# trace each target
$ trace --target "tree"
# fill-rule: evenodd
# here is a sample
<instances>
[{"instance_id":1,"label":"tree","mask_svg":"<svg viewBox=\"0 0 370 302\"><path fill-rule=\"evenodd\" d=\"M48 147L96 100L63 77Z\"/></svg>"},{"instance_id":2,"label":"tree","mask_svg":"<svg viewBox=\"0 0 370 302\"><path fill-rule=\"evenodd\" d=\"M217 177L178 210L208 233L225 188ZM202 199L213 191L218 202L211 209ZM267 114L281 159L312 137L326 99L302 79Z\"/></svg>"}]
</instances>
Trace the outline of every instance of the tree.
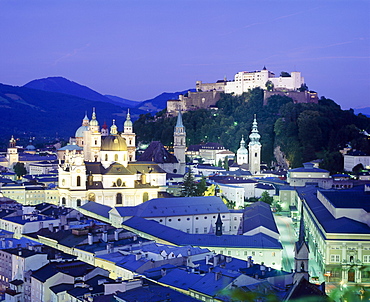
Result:
<instances>
[{"instance_id":1,"label":"tree","mask_svg":"<svg viewBox=\"0 0 370 302\"><path fill-rule=\"evenodd\" d=\"M220 158L217 165L218 167L222 167L223 165L222 161Z\"/></svg>"},{"instance_id":2,"label":"tree","mask_svg":"<svg viewBox=\"0 0 370 302\"><path fill-rule=\"evenodd\" d=\"M265 190L262 194L260 199L258 200L261 201L262 201L270 205L271 205L273 201L273 197L269 195L270 194L266 191Z\"/></svg>"},{"instance_id":3,"label":"tree","mask_svg":"<svg viewBox=\"0 0 370 302\"><path fill-rule=\"evenodd\" d=\"M13 169L17 176L17 179L20 179L22 176L27 174L27 169L26 171L24 163L18 162L14 165Z\"/></svg>"},{"instance_id":4,"label":"tree","mask_svg":"<svg viewBox=\"0 0 370 302\"><path fill-rule=\"evenodd\" d=\"M300 88L297 89L301 92L308 91L308 85L307 87L306 83L302 83L304 84L301 84Z\"/></svg>"},{"instance_id":5,"label":"tree","mask_svg":"<svg viewBox=\"0 0 370 302\"><path fill-rule=\"evenodd\" d=\"M182 188L181 192L181 196L186 197L197 196L197 185L195 182L194 176L193 175L191 169L189 169L187 173L184 176Z\"/></svg>"},{"instance_id":6,"label":"tree","mask_svg":"<svg viewBox=\"0 0 370 302\"><path fill-rule=\"evenodd\" d=\"M274 85L271 80L268 80L265 85L268 92L269 91L273 91L274 87Z\"/></svg>"},{"instance_id":7,"label":"tree","mask_svg":"<svg viewBox=\"0 0 370 302\"><path fill-rule=\"evenodd\" d=\"M203 196L205 191L206 191L207 187L206 180L204 176L203 175L200 181L197 185L197 196Z\"/></svg>"},{"instance_id":8,"label":"tree","mask_svg":"<svg viewBox=\"0 0 370 302\"><path fill-rule=\"evenodd\" d=\"M228 171L229 169L229 161L228 157L225 157L223 165L224 169Z\"/></svg>"}]
</instances>

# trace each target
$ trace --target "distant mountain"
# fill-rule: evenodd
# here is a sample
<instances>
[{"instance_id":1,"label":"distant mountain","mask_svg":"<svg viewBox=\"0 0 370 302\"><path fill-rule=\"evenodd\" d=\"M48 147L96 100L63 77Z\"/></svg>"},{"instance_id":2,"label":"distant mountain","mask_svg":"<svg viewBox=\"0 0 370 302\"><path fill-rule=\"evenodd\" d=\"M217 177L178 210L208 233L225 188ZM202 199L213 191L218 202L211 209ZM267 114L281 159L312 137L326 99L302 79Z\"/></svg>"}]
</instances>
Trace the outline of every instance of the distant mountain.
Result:
<instances>
[{"instance_id":1,"label":"distant mountain","mask_svg":"<svg viewBox=\"0 0 370 302\"><path fill-rule=\"evenodd\" d=\"M171 93L165 92L152 99L147 100L140 103L136 108L149 112L154 113L164 109L166 106L167 100L176 99L174 100L178 99L180 94L184 95L189 91L193 92L196 90L194 89L190 89L179 92L177 92Z\"/></svg>"},{"instance_id":2,"label":"distant mountain","mask_svg":"<svg viewBox=\"0 0 370 302\"><path fill-rule=\"evenodd\" d=\"M34 80L24 85L23 87L41 90L45 91L63 93L94 101L106 102L110 102L110 99L103 95L87 87L74 82L62 77L49 77L46 78Z\"/></svg>"},{"instance_id":3,"label":"distant mountain","mask_svg":"<svg viewBox=\"0 0 370 302\"><path fill-rule=\"evenodd\" d=\"M134 108L138 106L138 105L143 102L138 102L130 100L115 96L111 95L106 95L104 96L110 99L112 104L116 104L117 105L126 107L130 108Z\"/></svg>"},{"instance_id":4,"label":"distant mountain","mask_svg":"<svg viewBox=\"0 0 370 302\"><path fill-rule=\"evenodd\" d=\"M69 80L65 78L61 77L49 77L46 78L34 80L24 85L23 87L28 88L51 92L61 93L93 101L97 101L101 102L108 103L125 108L132 108L131 113L133 121L138 118L140 114L144 114L148 112L136 108L140 103L114 96L105 96L99 93L88 87Z\"/></svg>"},{"instance_id":5,"label":"distant mountain","mask_svg":"<svg viewBox=\"0 0 370 302\"><path fill-rule=\"evenodd\" d=\"M95 107L98 121L102 124L105 120L109 126L114 118L120 131L126 116L126 110L121 107L105 102L90 100L72 95L33 89L25 87L18 87L0 84L0 111L1 121L0 125L1 139L9 140L11 135L19 136L54 137L58 136L63 138L67 138L74 135L75 131L81 124L86 111L91 119L92 108Z\"/></svg>"},{"instance_id":6,"label":"distant mountain","mask_svg":"<svg viewBox=\"0 0 370 302\"><path fill-rule=\"evenodd\" d=\"M354 109L355 114L358 115L360 113L361 113L367 116L368 117L370 117L370 107L366 107L362 108Z\"/></svg>"}]
</instances>

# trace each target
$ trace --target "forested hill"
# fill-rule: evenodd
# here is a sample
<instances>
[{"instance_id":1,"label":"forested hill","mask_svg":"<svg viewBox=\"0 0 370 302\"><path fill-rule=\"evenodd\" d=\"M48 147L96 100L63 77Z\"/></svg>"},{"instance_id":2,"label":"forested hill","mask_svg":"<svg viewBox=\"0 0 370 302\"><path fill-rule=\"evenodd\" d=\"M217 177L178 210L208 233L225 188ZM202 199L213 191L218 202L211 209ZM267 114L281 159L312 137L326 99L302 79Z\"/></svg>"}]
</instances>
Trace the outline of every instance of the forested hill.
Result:
<instances>
[{"instance_id":1,"label":"forested hill","mask_svg":"<svg viewBox=\"0 0 370 302\"><path fill-rule=\"evenodd\" d=\"M294 104L291 98L276 95L269 98L268 105L263 106L263 91L257 88L240 96L233 96L225 93L217 104L218 110L208 110L202 109L184 113L183 120L187 136L187 145L196 144L204 142L219 142L232 151L237 152L242 134L245 138L249 137L254 114L257 114L258 128L261 135L262 151L262 160L269 165L276 161L274 151L280 149L285 155L291 167L299 167L304 162L316 159L324 159L320 167L329 170L333 173L338 172L343 168L342 157L338 150L349 144L354 148L370 154L370 139L360 132L364 130L370 133L370 118L360 114L356 116L352 110L342 110L334 101L322 97L317 104ZM171 146L173 142L173 131L177 118L166 118L164 110L153 117L149 114L143 115L135 122L134 127L139 141L148 142L159 139L164 145Z\"/></svg>"}]
</instances>

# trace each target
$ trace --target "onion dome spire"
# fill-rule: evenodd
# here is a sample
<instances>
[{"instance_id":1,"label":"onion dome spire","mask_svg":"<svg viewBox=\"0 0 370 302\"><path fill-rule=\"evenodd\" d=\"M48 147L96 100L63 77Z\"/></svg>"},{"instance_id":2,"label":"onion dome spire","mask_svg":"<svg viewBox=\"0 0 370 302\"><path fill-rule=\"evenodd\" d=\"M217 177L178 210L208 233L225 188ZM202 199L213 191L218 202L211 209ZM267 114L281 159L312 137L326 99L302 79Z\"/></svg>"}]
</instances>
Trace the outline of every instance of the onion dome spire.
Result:
<instances>
[{"instance_id":1,"label":"onion dome spire","mask_svg":"<svg viewBox=\"0 0 370 302\"><path fill-rule=\"evenodd\" d=\"M129 107L127 113L126 117L126 121L124 123L124 128L128 128L133 126L130 116L130 112Z\"/></svg>"},{"instance_id":2,"label":"onion dome spire","mask_svg":"<svg viewBox=\"0 0 370 302\"><path fill-rule=\"evenodd\" d=\"M89 119L87 115L87 112L85 112L85 117L84 117L82 122L82 126L89 126Z\"/></svg>"},{"instance_id":3,"label":"onion dome spire","mask_svg":"<svg viewBox=\"0 0 370 302\"><path fill-rule=\"evenodd\" d=\"M13 135L12 135L10 140L9 143L9 147L11 148L15 148L16 146L16 140L15 140Z\"/></svg>"},{"instance_id":4,"label":"onion dome spire","mask_svg":"<svg viewBox=\"0 0 370 302\"><path fill-rule=\"evenodd\" d=\"M113 119L113 124L110 128L110 135L116 135L118 134L117 127L115 124L115 119Z\"/></svg>"},{"instance_id":5,"label":"onion dome spire","mask_svg":"<svg viewBox=\"0 0 370 302\"><path fill-rule=\"evenodd\" d=\"M251 134L249 136L250 140L250 144L253 145L260 145L259 139L260 141L260 135L258 131L258 125L256 119L256 113L254 116L254 121L253 121Z\"/></svg>"},{"instance_id":6,"label":"onion dome spire","mask_svg":"<svg viewBox=\"0 0 370 302\"><path fill-rule=\"evenodd\" d=\"M90 122L90 126L99 126L99 124L96 118L95 107L93 109L92 118Z\"/></svg>"}]
</instances>

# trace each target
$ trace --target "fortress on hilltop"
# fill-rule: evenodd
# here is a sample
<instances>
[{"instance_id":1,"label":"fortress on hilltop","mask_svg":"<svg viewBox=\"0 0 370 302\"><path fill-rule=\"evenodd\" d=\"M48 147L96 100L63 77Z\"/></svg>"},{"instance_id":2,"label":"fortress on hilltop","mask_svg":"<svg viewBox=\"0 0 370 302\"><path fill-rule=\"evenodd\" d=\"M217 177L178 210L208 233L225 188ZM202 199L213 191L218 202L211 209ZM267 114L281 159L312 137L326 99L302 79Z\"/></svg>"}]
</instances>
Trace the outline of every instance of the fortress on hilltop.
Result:
<instances>
[{"instance_id":1,"label":"fortress on hilltop","mask_svg":"<svg viewBox=\"0 0 370 302\"><path fill-rule=\"evenodd\" d=\"M305 84L304 79L299 72L295 71L290 73L285 73L278 77L272 72L268 70L264 67L261 71L243 71L236 73L233 80L229 81L225 78L214 83L204 83L201 81L196 81L196 92L189 92L185 95L180 95L178 100L167 100L167 114L170 116L176 115L179 110L186 111L196 110L202 108L214 108L222 93L240 95L246 92L250 89L256 88L260 88L264 90L264 105L266 105L270 96L275 95L287 96L292 98L295 103L318 103L318 97L316 92L308 91L300 91L301 86ZM268 90L266 84L269 84L270 88Z\"/></svg>"}]
</instances>

